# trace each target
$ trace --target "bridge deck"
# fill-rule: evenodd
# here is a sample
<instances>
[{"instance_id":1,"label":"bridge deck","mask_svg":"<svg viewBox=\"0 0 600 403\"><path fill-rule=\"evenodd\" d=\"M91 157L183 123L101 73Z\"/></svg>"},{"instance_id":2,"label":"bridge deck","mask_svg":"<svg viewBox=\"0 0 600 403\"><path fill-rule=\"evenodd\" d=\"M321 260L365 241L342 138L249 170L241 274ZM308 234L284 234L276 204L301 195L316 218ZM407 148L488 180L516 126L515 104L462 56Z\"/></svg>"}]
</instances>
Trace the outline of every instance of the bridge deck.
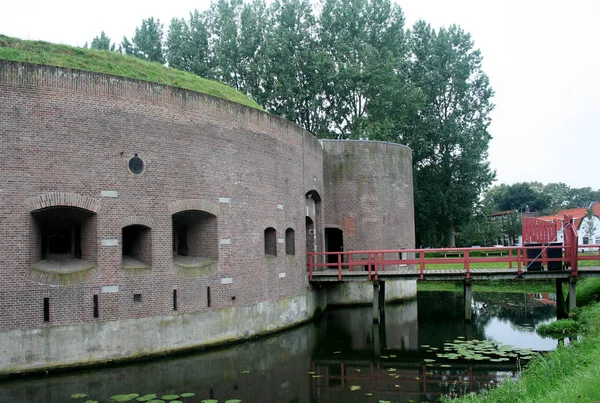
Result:
<instances>
[{"instance_id":1,"label":"bridge deck","mask_svg":"<svg viewBox=\"0 0 600 403\"><path fill-rule=\"evenodd\" d=\"M482 268L469 270L471 280L494 280L523 278L528 279L567 279L571 277L571 270L566 270L522 271L520 278L518 268ZM423 272L423 279L418 269L408 268L402 268L392 269L388 268L384 271L379 271L377 275L379 280L412 280L435 281L459 281L465 279L465 269L428 269ZM339 273L337 269L327 269L320 271L315 270L312 274L312 282L339 282ZM352 270L344 269L342 272L342 281L368 281L368 272L360 270ZM600 267L581 267L578 270L578 278L595 277L600 277ZM375 273L373 273L371 278L376 279Z\"/></svg>"}]
</instances>

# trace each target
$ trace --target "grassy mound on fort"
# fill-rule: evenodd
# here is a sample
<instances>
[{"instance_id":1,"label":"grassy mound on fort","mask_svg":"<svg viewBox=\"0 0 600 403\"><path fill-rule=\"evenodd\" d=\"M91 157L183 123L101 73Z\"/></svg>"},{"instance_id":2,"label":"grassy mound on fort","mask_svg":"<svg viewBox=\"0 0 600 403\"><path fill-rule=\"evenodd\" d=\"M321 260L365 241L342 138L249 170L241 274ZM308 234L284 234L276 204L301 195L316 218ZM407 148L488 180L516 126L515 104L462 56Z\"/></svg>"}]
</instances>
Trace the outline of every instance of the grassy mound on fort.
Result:
<instances>
[{"instance_id":1,"label":"grassy mound on fort","mask_svg":"<svg viewBox=\"0 0 600 403\"><path fill-rule=\"evenodd\" d=\"M0 35L0 60L7 60L63 67L120 76L162 84L189 90L221 98L257 109L263 110L258 104L240 92L224 84L211 80L205 79L193 74L166 67L157 63L149 62L131 56L127 56L114 52L81 48L39 41L27 41Z\"/></svg>"}]
</instances>

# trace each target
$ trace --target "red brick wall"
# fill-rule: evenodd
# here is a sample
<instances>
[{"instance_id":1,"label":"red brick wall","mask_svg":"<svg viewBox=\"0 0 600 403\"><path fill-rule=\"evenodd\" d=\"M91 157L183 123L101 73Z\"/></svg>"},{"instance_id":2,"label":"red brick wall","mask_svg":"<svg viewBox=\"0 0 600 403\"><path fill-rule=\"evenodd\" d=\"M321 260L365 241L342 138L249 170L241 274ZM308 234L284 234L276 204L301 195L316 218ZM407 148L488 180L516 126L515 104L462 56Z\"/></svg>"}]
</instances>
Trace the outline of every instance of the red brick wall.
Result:
<instances>
[{"instance_id":1,"label":"red brick wall","mask_svg":"<svg viewBox=\"0 0 600 403\"><path fill-rule=\"evenodd\" d=\"M351 250L414 248L414 221L412 163L412 151L406 146L390 143L367 141L343 141L323 140L325 194L324 200L326 213L325 226L342 229L344 233L344 250Z\"/></svg>"},{"instance_id":2,"label":"red brick wall","mask_svg":"<svg viewBox=\"0 0 600 403\"><path fill-rule=\"evenodd\" d=\"M0 329L43 327L43 297L50 298L50 325L93 322L93 294L99 295L100 321L172 314L172 289L178 289L178 313L254 304L306 292L305 242L296 242L296 255L286 256L284 248L279 247L277 257L264 257L263 230L271 225L282 235L287 227L295 229L298 239L305 239L306 192L315 189L323 196L322 148L313 136L291 123L271 115L222 100L165 86L93 73L50 67L0 61L0 220L2 227L0 239ZM97 273L90 280L59 287L31 282L30 256L38 241L28 199L55 192L70 193L93 211L82 227L83 257L97 262ZM215 271L208 274L189 273L174 266L172 260L172 212L168 206L182 200L197 200L214 210L217 220L218 263ZM152 270L124 271L121 266L122 221L132 215L152 223ZM136 153L145 162L144 171L136 176L128 168L128 161ZM102 286L118 286L118 293L102 293ZM105 239L118 239L119 246L101 246ZM118 191L118 197L101 197L102 190ZM211 287L211 308L207 307L207 287ZM142 293L142 301L134 304L132 295ZM233 284L221 284L221 278L233 278ZM219 245L220 239L229 239L232 243ZM231 203L220 203L220 198L230 198ZM53 201L48 205L64 205L63 201Z\"/></svg>"}]
</instances>

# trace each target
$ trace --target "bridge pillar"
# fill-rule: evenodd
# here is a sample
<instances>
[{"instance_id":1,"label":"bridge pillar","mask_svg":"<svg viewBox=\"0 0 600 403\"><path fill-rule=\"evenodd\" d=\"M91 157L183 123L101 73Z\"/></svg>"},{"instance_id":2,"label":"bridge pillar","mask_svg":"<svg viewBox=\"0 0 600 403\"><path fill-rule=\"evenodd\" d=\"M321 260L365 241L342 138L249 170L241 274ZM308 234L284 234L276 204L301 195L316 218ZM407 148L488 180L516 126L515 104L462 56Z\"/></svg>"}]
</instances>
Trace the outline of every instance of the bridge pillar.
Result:
<instances>
[{"instance_id":1,"label":"bridge pillar","mask_svg":"<svg viewBox=\"0 0 600 403\"><path fill-rule=\"evenodd\" d=\"M380 323L381 313L384 308L385 304L385 283L382 281L373 281L373 323Z\"/></svg>"},{"instance_id":2,"label":"bridge pillar","mask_svg":"<svg viewBox=\"0 0 600 403\"><path fill-rule=\"evenodd\" d=\"M567 317L565 306L565 300L563 290L564 279L556 279L556 295L557 315L557 319L562 319Z\"/></svg>"},{"instance_id":3,"label":"bridge pillar","mask_svg":"<svg viewBox=\"0 0 600 403\"><path fill-rule=\"evenodd\" d=\"M470 279L465 279L464 282L464 297L465 317L465 321L470 322L472 319L471 301L472 297L472 284Z\"/></svg>"},{"instance_id":4,"label":"bridge pillar","mask_svg":"<svg viewBox=\"0 0 600 403\"><path fill-rule=\"evenodd\" d=\"M569 281L568 305L568 309L570 313L576 306L576 290L577 278L570 278Z\"/></svg>"}]
</instances>

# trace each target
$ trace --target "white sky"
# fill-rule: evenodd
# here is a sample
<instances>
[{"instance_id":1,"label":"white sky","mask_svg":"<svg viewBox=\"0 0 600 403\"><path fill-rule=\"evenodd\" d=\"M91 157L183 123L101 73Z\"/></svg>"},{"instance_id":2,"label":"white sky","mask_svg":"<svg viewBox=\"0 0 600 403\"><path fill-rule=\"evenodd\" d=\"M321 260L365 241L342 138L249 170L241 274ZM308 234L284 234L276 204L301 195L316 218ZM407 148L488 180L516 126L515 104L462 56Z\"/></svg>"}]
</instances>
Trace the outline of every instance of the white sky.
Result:
<instances>
[{"instance_id":1,"label":"white sky","mask_svg":"<svg viewBox=\"0 0 600 403\"><path fill-rule=\"evenodd\" d=\"M404 11L409 26L419 19L424 19L435 27L457 24L469 32L484 58L483 66L495 91L493 119L490 131L493 136L489 153L492 168L497 171L497 183L511 183L523 181L563 182L572 187L589 186L600 190L600 44L597 23L600 18L600 0L486 0L397 0ZM0 9L0 33L24 39L39 39L51 42L81 46L103 31L114 41L120 42L124 35L130 36L145 17L160 18L166 28L172 17L186 17L194 9L205 10L210 0L143 1L122 1L106 0L99 2L31 0L23 2L6 2Z\"/></svg>"}]
</instances>

